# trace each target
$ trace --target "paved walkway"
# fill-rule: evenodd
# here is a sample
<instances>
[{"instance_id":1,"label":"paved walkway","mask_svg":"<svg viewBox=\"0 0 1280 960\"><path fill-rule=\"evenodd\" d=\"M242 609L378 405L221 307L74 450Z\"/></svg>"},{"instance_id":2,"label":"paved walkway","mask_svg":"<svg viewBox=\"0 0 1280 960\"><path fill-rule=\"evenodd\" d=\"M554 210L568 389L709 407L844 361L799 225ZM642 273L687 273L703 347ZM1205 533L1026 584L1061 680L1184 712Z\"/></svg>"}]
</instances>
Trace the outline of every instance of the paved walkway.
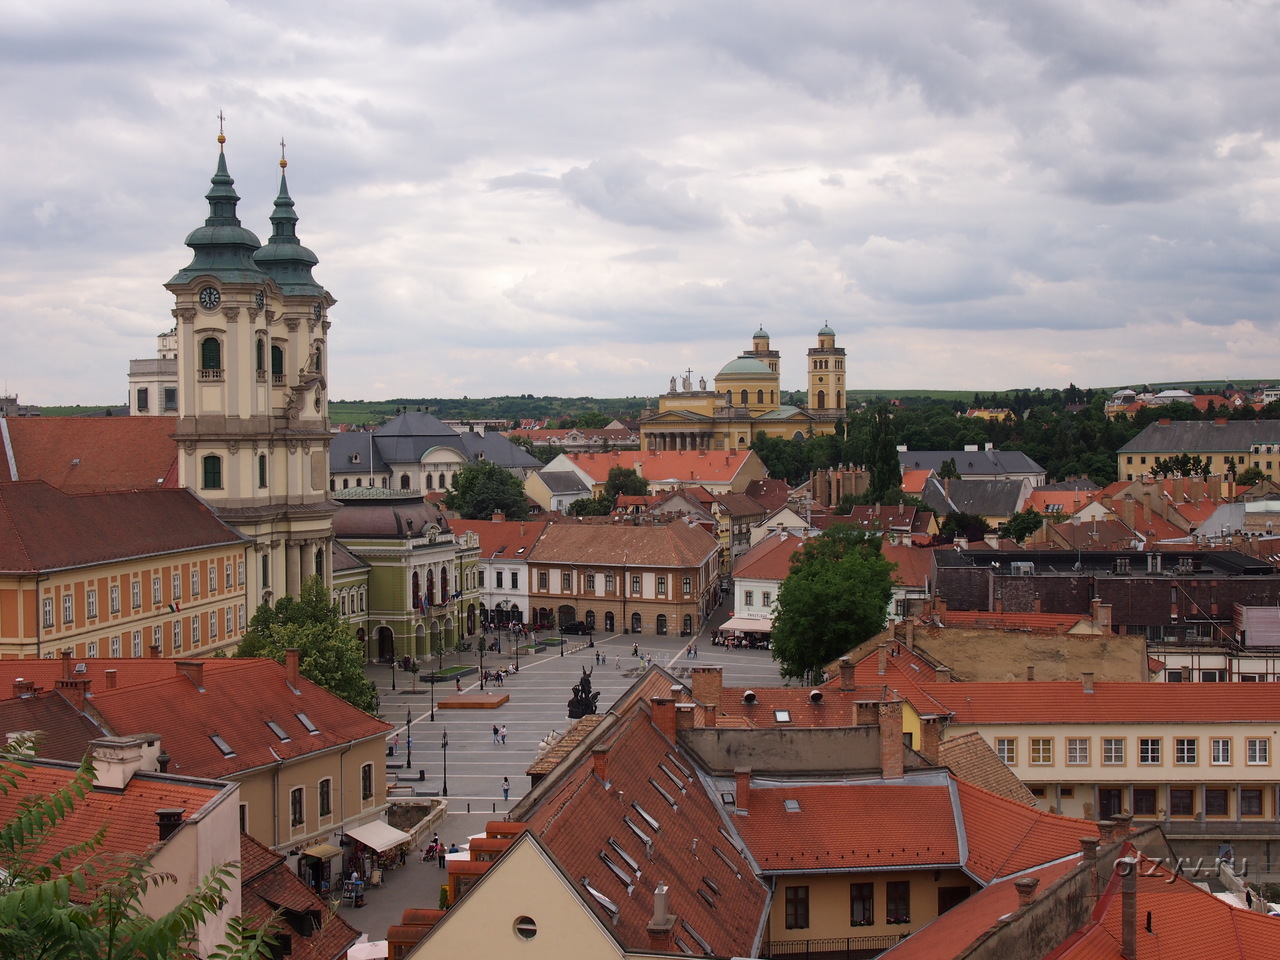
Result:
<instances>
[{"instance_id":1,"label":"paved walkway","mask_svg":"<svg viewBox=\"0 0 1280 960\"><path fill-rule=\"evenodd\" d=\"M596 634L594 649L582 638L569 638L562 655L557 647L533 656L521 655L520 671L492 692L509 698L499 709L440 710L437 704L432 720L430 685L419 684L417 693L403 689L409 676L396 669L396 692L391 691L391 668L384 664L369 664L367 674L379 687L383 717L399 726L388 737L400 734L400 749L396 761L411 760L410 771L426 769L425 787L443 792L446 785L446 758L441 739L447 731L447 789L449 812L440 834L443 841L463 845L471 835L483 832L488 821L502 818L530 784L523 771L536 759L539 742L553 732L564 733L572 721L567 720L567 703L584 669L591 672L593 689L599 691L600 711L605 711L644 671L640 660L632 655L632 644L684 680L694 665L723 665L727 685L780 683L777 668L767 651L729 650L711 645L708 635L697 638L698 660L685 656L688 640L669 636ZM404 907L436 907L446 872L431 864L420 863L414 855L405 866L385 873L383 887L367 891L365 907L357 910L344 903L340 909L346 920L374 940L384 940L388 926L399 922ZM443 664L479 665L479 656L475 651L445 656ZM475 673L462 681L462 690L471 695L492 695L482 690ZM509 656L485 653L486 669L510 662ZM492 726L507 727L506 743L494 743ZM501 785L504 775L511 781L511 799L503 800ZM596 654L603 654L605 663L596 662ZM713 624L725 618L723 610Z\"/></svg>"}]
</instances>

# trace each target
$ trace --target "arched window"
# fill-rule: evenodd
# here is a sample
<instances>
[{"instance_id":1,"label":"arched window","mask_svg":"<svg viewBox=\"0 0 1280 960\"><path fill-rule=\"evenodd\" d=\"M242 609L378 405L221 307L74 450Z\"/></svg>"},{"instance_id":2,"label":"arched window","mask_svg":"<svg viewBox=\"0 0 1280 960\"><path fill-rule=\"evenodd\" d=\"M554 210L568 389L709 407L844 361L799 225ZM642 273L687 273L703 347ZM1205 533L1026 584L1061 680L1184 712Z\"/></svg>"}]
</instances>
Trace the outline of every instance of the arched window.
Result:
<instances>
[{"instance_id":1,"label":"arched window","mask_svg":"<svg viewBox=\"0 0 1280 960\"><path fill-rule=\"evenodd\" d=\"M408 474L402 474L400 481L400 490L410 490L410 479Z\"/></svg>"},{"instance_id":2,"label":"arched window","mask_svg":"<svg viewBox=\"0 0 1280 960\"><path fill-rule=\"evenodd\" d=\"M631 617L631 633L638 633L641 631L642 619L640 612L634 612Z\"/></svg>"},{"instance_id":3,"label":"arched window","mask_svg":"<svg viewBox=\"0 0 1280 960\"><path fill-rule=\"evenodd\" d=\"M265 373L265 344L263 338L257 338L255 342L255 369L261 373Z\"/></svg>"},{"instance_id":4,"label":"arched window","mask_svg":"<svg viewBox=\"0 0 1280 960\"><path fill-rule=\"evenodd\" d=\"M381 479L381 487L385 489L388 488L388 484L389 482L387 477L383 476Z\"/></svg>"},{"instance_id":5,"label":"arched window","mask_svg":"<svg viewBox=\"0 0 1280 960\"><path fill-rule=\"evenodd\" d=\"M222 369L220 341L215 337L207 337L200 342L201 370L218 370Z\"/></svg>"},{"instance_id":6,"label":"arched window","mask_svg":"<svg viewBox=\"0 0 1280 960\"><path fill-rule=\"evenodd\" d=\"M261 488L267 488L267 459L265 454L260 454L258 458L258 486Z\"/></svg>"},{"instance_id":7,"label":"arched window","mask_svg":"<svg viewBox=\"0 0 1280 960\"><path fill-rule=\"evenodd\" d=\"M428 569L426 576L425 590L426 606L435 606L435 580L434 573Z\"/></svg>"},{"instance_id":8,"label":"arched window","mask_svg":"<svg viewBox=\"0 0 1280 960\"><path fill-rule=\"evenodd\" d=\"M771 389L770 394L770 402L771 404L776 402L776 398L775 391Z\"/></svg>"},{"instance_id":9,"label":"arched window","mask_svg":"<svg viewBox=\"0 0 1280 960\"><path fill-rule=\"evenodd\" d=\"M825 391L819 390L816 395L817 402L816 405L816 409L825 409L826 405L826 396Z\"/></svg>"},{"instance_id":10,"label":"arched window","mask_svg":"<svg viewBox=\"0 0 1280 960\"><path fill-rule=\"evenodd\" d=\"M433 476L429 473L425 475L426 489L429 491L433 489Z\"/></svg>"},{"instance_id":11,"label":"arched window","mask_svg":"<svg viewBox=\"0 0 1280 960\"><path fill-rule=\"evenodd\" d=\"M447 568L443 568L440 572L440 582L441 598L442 602L449 598L449 577Z\"/></svg>"},{"instance_id":12,"label":"arched window","mask_svg":"<svg viewBox=\"0 0 1280 960\"><path fill-rule=\"evenodd\" d=\"M446 476L444 472L439 473L439 488L442 490L448 489L448 485L446 480Z\"/></svg>"},{"instance_id":13,"label":"arched window","mask_svg":"<svg viewBox=\"0 0 1280 960\"><path fill-rule=\"evenodd\" d=\"M757 392L757 404L764 404L764 392L761 388Z\"/></svg>"},{"instance_id":14,"label":"arched window","mask_svg":"<svg viewBox=\"0 0 1280 960\"><path fill-rule=\"evenodd\" d=\"M419 610L421 605L420 584L420 580L419 573L416 571L412 573L411 581L412 605L415 610Z\"/></svg>"},{"instance_id":15,"label":"arched window","mask_svg":"<svg viewBox=\"0 0 1280 960\"><path fill-rule=\"evenodd\" d=\"M349 488L349 478L344 478L342 486L344 490ZM332 480L331 482L331 489L332 487Z\"/></svg>"},{"instance_id":16,"label":"arched window","mask_svg":"<svg viewBox=\"0 0 1280 960\"><path fill-rule=\"evenodd\" d=\"M315 347L315 359L313 368L315 372L322 372L322 347L318 342Z\"/></svg>"},{"instance_id":17,"label":"arched window","mask_svg":"<svg viewBox=\"0 0 1280 960\"><path fill-rule=\"evenodd\" d=\"M609 611L605 613L604 620L604 630L612 634L615 630L615 621L613 612Z\"/></svg>"},{"instance_id":18,"label":"arched window","mask_svg":"<svg viewBox=\"0 0 1280 960\"><path fill-rule=\"evenodd\" d=\"M221 457L211 454L202 458L202 488L207 489L222 489Z\"/></svg>"},{"instance_id":19,"label":"arched window","mask_svg":"<svg viewBox=\"0 0 1280 960\"><path fill-rule=\"evenodd\" d=\"M749 395L747 390L743 389L741 392L741 404L745 406L749 404Z\"/></svg>"},{"instance_id":20,"label":"arched window","mask_svg":"<svg viewBox=\"0 0 1280 960\"><path fill-rule=\"evenodd\" d=\"M842 409L843 407L842 391L838 390L835 393L835 409Z\"/></svg>"},{"instance_id":21,"label":"arched window","mask_svg":"<svg viewBox=\"0 0 1280 960\"><path fill-rule=\"evenodd\" d=\"M280 346L272 344L271 349L271 371L273 376L283 376L284 372L284 357L283 350Z\"/></svg>"},{"instance_id":22,"label":"arched window","mask_svg":"<svg viewBox=\"0 0 1280 960\"><path fill-rule=\"evenodd\" d=\"M585 614L585 621L586 625L589 630L594 630L596 625L596 618L594 610L588 610Z\"/></svg>"},{"instance_id":23,"label":"arched window","mask_svg":"<svg viewBox=\"0 0 1280 960\"><path fill-rule=\"evenodd\" d=\"M659 614L656 619L656 633L659 635L667 635L667 618L665 614Z\"/></svg>"}]
</instances>

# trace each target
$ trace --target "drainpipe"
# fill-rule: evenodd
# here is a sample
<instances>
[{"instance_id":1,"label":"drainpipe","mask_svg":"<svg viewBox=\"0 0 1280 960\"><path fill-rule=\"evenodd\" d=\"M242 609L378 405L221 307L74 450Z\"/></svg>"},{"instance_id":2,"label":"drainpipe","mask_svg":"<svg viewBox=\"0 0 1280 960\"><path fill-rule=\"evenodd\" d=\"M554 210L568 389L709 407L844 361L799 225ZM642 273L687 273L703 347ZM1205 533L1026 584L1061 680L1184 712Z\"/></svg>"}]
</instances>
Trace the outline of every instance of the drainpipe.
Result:
<instances>
[{"instance_id":1,"label":"drainpipe","mask_svg":"<svg viewBox=\"0 0 1280 960\"><path fill-rule=\"evenodd\" d=\"M284 763L283 759L279 757L274 748L270 747L270 751L276 762L273 778L273 849L279 846L279 776Z\"/></svg>"}]
</instances>

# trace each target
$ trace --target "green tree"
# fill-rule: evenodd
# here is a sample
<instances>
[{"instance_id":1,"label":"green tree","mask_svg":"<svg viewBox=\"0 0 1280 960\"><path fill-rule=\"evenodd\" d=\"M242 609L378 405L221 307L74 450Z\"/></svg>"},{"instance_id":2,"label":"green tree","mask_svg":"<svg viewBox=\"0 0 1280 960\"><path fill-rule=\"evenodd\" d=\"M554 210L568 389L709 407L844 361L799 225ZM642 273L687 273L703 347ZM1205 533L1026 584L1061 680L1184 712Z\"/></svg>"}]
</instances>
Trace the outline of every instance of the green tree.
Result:
<instances>
[{"instance_id":1,"label":"green tree","mask_svg":"<svg viewBox=\"0 0 1280 960\"><path fill-rule=\"evenodd\" d=\"M605 516L612 512L612 502L601 495L596 496L580 498L570 503L566 513L570 516Z\"/></svg>"},{"instance_id":2,"label":"green tree","mask_svg":"<svg viewBox=\"0 0 1280 960\"><path fill-rule=\"evenodd\" d=\"M639 496L646 496L648 492L649 482L638 475L634 468L614 467L610 469L605 486L604 495L611 506L615 503L618 495Z\"/></svg>"},{"instance_id":3,"label":"green tree","mask_svg":"<svg viewBox=\"0 0 1280 960\"><path fill-rule=\"evenodd\" d=\"M937 477L942 480L951 479L961 479L955 458L953 457L947 459L941 464L937 473Z\"/></svg>"},{"instance_id":4,"label":"green tree","mask_svg":"<svg viewBox=\"0 0 1280 960\"><path fill-rule=\"evenodd\" d=\"M0 750L0 795L23 794L16 812L0 831L0 957L81 960L170 960L193 955L199 925L219 913L236 878L232 863L216 867L169 911L153 918L144 911L143 898L147 892L176 879L156 871L145 856L108 855L100 850L107 827L69 847L51 846L52 834L93 788L93 763L89 755L65 786L47 795L28 795L25 785L28 764L20 754L27 745L20 741ZM228 923L227 940L210 954L210 960L242 960L270 956L272 923L255 930L237 916Z\"/></svg>"},{"instance_id":5,"label":"green tree","mask_svg":"<svg viewBox=\"0 0 1280 960\"><path fill-rule=\"evenodd\" d=\"M528 519L527 499L521 481L507 470L488 461L480 463L464 467L454 475L451 486L444 496L444 505L466 520L488 519L496 512L501 512L509 519Z\"/></svg>"},{"instance_id":6,"label":"green tree","mask_svg":"<svg viewBox=\"0 0 1280 960\"><path fill-rule=\"evenodd\" d=\"M1239 485L1246 486L1251 486L1266 479L1266 476L1260 468L1256 466L1249 466L1236 475L1235 480Z\"/></svg>"},{"instance_id":7,"label":"green tree","mask_svg":"<svg viewBox=\"0 0 1280 960\"><path fill-rule=\"evenodd\" d=\"M1013 539L1020 543L1027 537L1041 528L1044 521L1044 516L1033 508L1029 507L1023 511L1011 517L1002 530L1002 535Z\"/></svg>"},{"instance_id":8,"label":"green tree","mask_svg":"<svg viewBox=\"0 0 1280 960\"><path fill-rule=\"evenodd\" d=\"M603 429L607 427L610 420L606 415L597 411L587 411L577 416L577 425L579 429Z\"/></svg>"},{"instance_id":9,"label":"green tree","mask_svg":"<svg viewBox=\"0 0 1280 960\"><path fill-rule=\"evenodd\" d=\"M299 650L299 670L302 675L362 710L373 714L379 709L376 687L364 674L364 652L344 622L321 577L317 576L306 579L297 599L287 595L278 599L274 606L264 603L258 606L236 653L243 657L269 657L283 663L286 649L295 648Z\"/></svg>"},{"instance_id":10,"label":"green tree","mask_svg":"<svg viewBox=\"0 0 1280 960\"><path fill-rule=\"evenodd\" d=\"M896 437L888 406L883 404L876 410L871 429L869 461L869 493L871 503L885 503L890 495L901 494L902 477Z\"/></svg>"},{"instance_id":11,"label":"green tree","mask_svg":"<svg viewBox=\"0 0 1280 960\"><path fill-rule=\"evenodd\" d=\"M852 651L885 628L892 593L893 573L897 566L882 556L880 539L846 525L839 525L806 542L792 560L789 574L780 587L772 635L772 652L783 677L803 679L817 673L825 664Z\"/></svg>"},{"instance_id":12,"label":"green tree","mask_svg":"<svg viewBox=\"0 0 1280 960\"><path fill-rule=\"evenodd\" d=\"M958 536L972 541L982 539L993 530L986 519L980 515L967 513L962 511L956 511L947 515L940 526L940 534L949 541L953 541Z\"/></svg>"}]
</instances>

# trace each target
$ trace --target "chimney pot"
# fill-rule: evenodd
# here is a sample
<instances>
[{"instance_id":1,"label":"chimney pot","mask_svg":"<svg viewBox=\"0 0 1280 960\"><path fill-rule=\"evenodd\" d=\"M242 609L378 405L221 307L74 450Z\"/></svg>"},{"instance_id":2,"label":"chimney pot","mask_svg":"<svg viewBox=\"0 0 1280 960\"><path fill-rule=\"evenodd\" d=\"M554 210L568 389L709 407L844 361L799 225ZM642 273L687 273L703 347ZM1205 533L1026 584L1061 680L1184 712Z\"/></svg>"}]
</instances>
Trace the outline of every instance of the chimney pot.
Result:
<instances>
[{"instance_id":1,"label":"chimney pot","mask_svg":"<svg viewBox=\"0 0 1280 960\"><path fill-rule=\"evenodd\" d=\"M1025 907L1033 902L1035 893L1039 883L1039 878L1025 877L1015 881L1014 885L1018 895L1019 901L1019 907Z\"/></svg>"},{"instance_id":2,"label":"chimney pot","mask_svg":"<svg viewBox=\"0 0 1280 960\"><path fill-rule=\"evenodd\" d=\"M1034 665L1028 665L1026 669L1026 677L1027 681L1032 682L1035 680L1035 669Z\"/></svg>"},{"instance_id":3,"label":"chimney pot","mask_svg":"<svg viewBox=\"0 0 1280 960\"><path fill-rule=\"evenodd\" d=\"M104 671L104 677L105 689L110 690L117 689L118 669L111 668Z\"/></svg>"},{"instance_id":4,"label":"chimney pot","mask_svg":"<svg viewBox=\"0 0 1280 960\"><path fill-rule=\"evenodd\" d=\"M1131 827L1132 815L1124 813L1112 815L1111 819L1116 826L1114 834L1117 839L1127 838L1131 833Z\"/></svg>"},{"instance_id":5,"label":"chimney pot","mask_svg":"<svg viewBox=\"0 0 1280 960\"><path fill-rule=\"evenodd\" d=\"M72 652L70 648L66 648L61 651L62 675L63 679L71 679L73 675L72 658Z\"/></svg>"},{"instance_id":6,"label":"chimney pot","mask_svg":"<svg viewBox=\"0 0 1280 960\"><path fill-rule=\"evenodd\" d=\"M735 768L735 806L738 811L746 812L749 808L751 768L747 767Z\"/></svg>"},{"instance_id":7,"label":"chimney pot","mask_svg":"<svg viewBox=\"0 0 1280 960\"><path fill-rule=\"evenodd\" d=\"M287 648L285 652L286 681L291 688L296 691L299 689L299 650L296 648Z\"/></svg>"},{"instance_id":8,"label":"chimney pot","mask_svg":"<svg viewBox=\"0 0 1280 960\"><path fill-rule=\"evenodd\" d=\"M670 741L675 742L676 738L676 728L675 701L669 698L654 698L651 702L653 723Z\"/></svg>"},{"instance_id":9,"label":"chimney pot","mask_svg":"<svg viewBox=\"0 0 1280 960\"><path fill-rule=\"evenodd\" d=\"M855 685L854 675L855 671L855 666L849 657L845 656L840 658L839 664L840 674L840 686L842 690L852 690Z\"/></svg>"},{"instance_id":10,"label":"chimney pot","mask_svg":"<svg viewBox=\"0 0 1280 960\"><path fill-rule=\"evenodd\" d=\"M593 769L596 776L600 781L606 784L609 784L608 769L608 747L595 747L593 750Z\"/></svg>"},{"instance_id":11,"label":"chimney pot","mask_svg":"<svg viewBox=\"0 0 1280 960\"><path fill-rule=\"evenodd\" d=\"M164 808L156 810L159 841L164 842L183 824L182 816L185 812L185 808Z\"/></svg>"},{"instance_id":12,"label":"chimney pot","mask_svg":"<svg viewBox=\"0 0 1280 960\"><path fill-rule=\"evenodd\" d=\"M903 713L901 700L878 703L878 714L880 749L880 759L882 775L885 779L902 779L904 771Z\"/></svg>"}]
</instances>

